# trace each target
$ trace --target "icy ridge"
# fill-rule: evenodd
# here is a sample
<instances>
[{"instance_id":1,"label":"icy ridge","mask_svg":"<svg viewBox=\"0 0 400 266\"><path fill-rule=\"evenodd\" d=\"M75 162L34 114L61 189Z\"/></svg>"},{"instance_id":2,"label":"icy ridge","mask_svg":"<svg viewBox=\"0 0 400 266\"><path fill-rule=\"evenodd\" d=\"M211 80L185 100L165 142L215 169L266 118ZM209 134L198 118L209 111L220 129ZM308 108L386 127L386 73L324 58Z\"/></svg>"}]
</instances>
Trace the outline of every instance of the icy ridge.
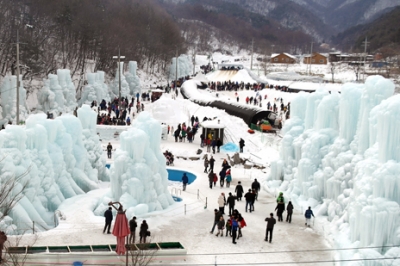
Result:
<instances>
[{"instance_id":1,"label":"icy ridge","mask_svg":"<svg viewBox=\"0 0 400 266\"><path fill-rule=\"evenodd\" d=\"M398 137L400 132L400 95L392 96L394 92L394 83L380 76L370 76L363 85L348 84L343 86L341 94L330 94L324 91L317 91L311 94L300 93L292 103L292 116L283 129L284 135L280 152L280 159L271 164L271 172L266 183L270 189L285 191L285 196L304 208L309 206L316 207L317 213L328 217L333 231L337 231L335 242L340 247L396 246L400 244L400 177L400 141ZM373 256L381 256L393 257L393 253L399 255L399 250L395 248L382 248L365 251L345 251L340 256L347 259L354 258L367 258Z\"/></svg>"},{"instance_id":2,"label":"icy ridge","mask_svg":"<svg viewBox=\"0 0 400 266\"><path fill-rule=\"evenodd\" d=\"M96 125L96 113L87 105L78 110L79 116L89 116L89 119L79 119L72 115L63 115L53 120L47 119L45 114L30 115L26 122L26 127L10 125L0 132L0 186L5 186L9 180L15 185L9 197L20 191L22 187L27 186L22 191L22 198L9 213L0 213L0 230L4 230L9 234L19 234L32 231L35 221L35 231L41 231L54 227L54 213L62 202L66 199L89 191L98 188L98 175L107 180L108 173L104 172L105 158L100 158L102 153L100 142L97 135L92 133ZM91 137L85 136L89 130Z\"/></svg>"}]
</instances>

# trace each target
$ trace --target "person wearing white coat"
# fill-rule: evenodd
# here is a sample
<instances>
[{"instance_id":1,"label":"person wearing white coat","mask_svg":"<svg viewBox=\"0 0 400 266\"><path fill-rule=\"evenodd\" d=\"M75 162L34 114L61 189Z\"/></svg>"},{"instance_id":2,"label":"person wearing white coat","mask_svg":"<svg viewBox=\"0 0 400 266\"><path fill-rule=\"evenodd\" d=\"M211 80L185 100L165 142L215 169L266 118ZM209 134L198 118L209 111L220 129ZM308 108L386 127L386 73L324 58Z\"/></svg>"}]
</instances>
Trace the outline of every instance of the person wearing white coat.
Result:
<instances>
[{"instance_id":1,"label":"person wearing white coat","mask_svg":"<svg viewBox=\"0 0 400 266\"><path fill-rule=\"evenodd\" d=\"M221 194L218 198L219 211L221 214L225 214L224 212L224 208L226 204L226 200L225 195L226 194L222 193Z\"/></svg>"}]
</instances>

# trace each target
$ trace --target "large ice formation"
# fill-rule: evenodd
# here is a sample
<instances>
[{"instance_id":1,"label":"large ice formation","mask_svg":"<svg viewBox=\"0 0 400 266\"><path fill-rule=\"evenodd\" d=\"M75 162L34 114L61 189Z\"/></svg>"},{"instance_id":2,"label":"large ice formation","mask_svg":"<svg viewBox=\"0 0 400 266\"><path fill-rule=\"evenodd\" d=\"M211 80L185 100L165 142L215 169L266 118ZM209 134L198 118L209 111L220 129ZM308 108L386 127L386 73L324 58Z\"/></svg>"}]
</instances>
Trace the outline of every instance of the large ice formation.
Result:
<instances>
[{"instance_id":1,"label":"large ice formation","mask_svg":"<svg viewBox=\"0 0 400 266\"><path fill-rule=\"evenodd\" d=\"M34 223L35 231L45 230L54 227L54 213L62 202L66 199L89 191L98 187L98 175L107 180L107 173L103 173L105 160L100 158L101 148L100 142L93 130L95 126L95 112L90 110L89 106L85 106L78 110L80 119L72 115L65 114L55 119L47 119L44 113L29 116L26 122L26 127L8 125L5 130L0 131L0 184L3 189L7 184L15 184L7 198L22 190L22 198L9 213L5 213L4 204L0 207L0 230L4 230L9 234L23 233L31 231Z\"/></svg>"},{"instance_id":2,"label":"large ice formation","mask_svg":"<svg viewBox=\"0 0 400 266\"><path fill-rule=\"evenodd\" d=\"M107 102L111 101L110 100L110 97L107 84L105 82L105 74L103 71L99 71L95 73L88 73L87 75L87 79L88 83L83 89L80 101L80 105L85 104L90 104L94 101L98 101L97 102L99 105L103 99Z\"/></svg>"},{"instance_id":3,"label":"large ice formation","mask_svg":"<svg viewBox=\"0 0 400 266\"><path fill-rule=\"evenodd\" d=\"M322 204L317 207L318 215L325 215L332 224L331 228L336 232L334 242L338 247L381 247L367 250L348 250L340 254L341 259L384 258L399 256L400 250L394 247L400 244L400 129L400 95L392 96L394 92L394 83L380 76L372 76L367 78L365 85L348 84L343 86L341 95L318 90L313 94L300 93L296 99L292 101L291 119L287 121L283 129L284 133L279 160L271 163L271 172L267 184L269 189L284 190L287 198L304 207ZM364 262L365 265L385 265L391 260L373 260Z\"/></svg>"},{"instance_id":4,"label":"large ice formation","mask_svg":"<svg viewBox=\"0 0 400 266\"><path fill-rule=\"evenodd\" d=\"M16 117L16 93L17 81L16 76L7 75L3 80L0 90L1 95L0 100L1 106L0 119L2 118L7 121L15 121ZM20 74L19 100L20 101L19 106L20 121L24 121L28 114L28 108L26 102L26 92L23 86L22 77Z\"/></svg>"},{"instance_id":5,"label":"large ice formation","mask_svg":"<svg viewBox=\"0 0 400 266\"><path fill-rule=\"evenodd\" d=\"M120 149L117 149L114 156L114 163L111 167L111 190L109 194L104 197L95 211L96 215L103 215L109 201L120 201L127 210L126 214L129 218L135 215L142 215L150 212L162 210L175 203L167 188L168 184L168 174L166 168L165 158L160 150L161 134L161 126L159 122L151 117L150 113L145 111L140 113L129 130L120 134Z\"/></svg>"},{"instance_id":6,"label":"large ice formation","mask_svg":"<svg viewBox=\"0 0 400 266\"><path fill-rule=\"evenodd\" d=\"M124 69L124 62L120 62L120 67L116 69L116 73L115 78L110 86L111 91L110 92L112 98L117 97L118 99L119 93L119 81L121 78L121 97L129 97L130 95L130 88L128 83L125 77L123 69ZM118 70L120 71L120 75L119 76Z\"/></svg>"},{"instance_id":7,"label":"large ice formation","mask_svg":"<svg viewBox=\"0 0 400 266\"><path fill-rule=\"evenodd\" d=\"M66 69L57 69L57 75L51 74L48 75L48 79L44 79L44 85L38 92L37 99L38 97L38 104L37 109L46 112L52 113L54 117L58 116L63 113L70 113L77 107L76 100L76 94L75 87L72 81L70 74L70 70Z\"/></svg>"},{"instance_id":8,"label":"large ice formation","mask_svg":"<svg viewBox=\"0 0 400 266\"><path fill-rule=\"evenodd\" d=\"M169 79L174 81L176 77L176 75L178 79L184 77L189 76L193 74L193 64L191 59L189 55L185 55L183 54L178 57L178 67L176 68L176 57L173 58L171 62L169 73ZM177 68L177 76L176 74L176 70Z\"/></svg>"},{"instance_id":9,"label":"large ice formation","mask_svg":"<svg viewBox=\"0 0 400 266\"><path fill-rule=\"evenodd\" d=\"M63 93L64 99L65 112L70 113L77 107L76 96L76 90L71 77L70 70L66 69L58 69L57 72L58 82L61 87Z\"/></svg>"},{"instance_id":10,"label":"large ice formation","mask_svg":"<svg viewBox=\"0 0 400 266\"><path fill-rule=\"evenodd\" d=\"M128 83L129 84L130 94L134 96L138 93L141 94L141 89L139 76L138 78L137 73L137 62L135 61L129 61L129 68L127 73L125 73L125 76Z\"/></svg>"}]
</instances>

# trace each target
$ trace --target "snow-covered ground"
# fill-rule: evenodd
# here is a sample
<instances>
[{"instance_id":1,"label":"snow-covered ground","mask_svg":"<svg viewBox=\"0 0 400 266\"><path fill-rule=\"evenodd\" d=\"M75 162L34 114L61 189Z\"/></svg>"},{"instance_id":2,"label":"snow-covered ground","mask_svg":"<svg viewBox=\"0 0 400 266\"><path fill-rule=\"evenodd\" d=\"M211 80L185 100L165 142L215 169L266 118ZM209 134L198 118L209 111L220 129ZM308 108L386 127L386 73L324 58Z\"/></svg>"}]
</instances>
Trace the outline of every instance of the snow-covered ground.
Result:
<instances>
[{"instance_id":1,"label":"snow-covered ground","mask_svg":"<svg viewBox=\"0 0 400 266\"><path fill-rule=\"evenodd\" d=\"M290 263L298 265L321 264L325 261L324 265L333 265L332 259L343 259L332 248L339 246L353 247L343 235L337 240L333 234L338 230L326 216L317 216L312 227L307 229L304 225L304 209L308 201L296 206L292 223L276 222L272 245L264 241L266 224L264 220L275 208L275 199L279 189L278 179L266 183L267 177L271 172L270 165L280 159L281 133L277 135L256 133L252 134L247 133L248 126L240 118L229 115L222 110L200 106L182 98L173 99L171 94L164 94L161 99L153 103L145 102L145 110L160 122L168 124L176 129L177 124L184 122L189 123L191 115L197 116L201 122L203 117L216 118L225 125L227 138L236 144L242 137L246 143L244 152L241 156L266 167L262 169L244 169L242 165L235 165L232 170L233 181L230 188L209 188L207 176L203 171L203 160L187 160L188 157L203 157L205 148L200 156L195 154L200 147L198 133L193 143L176 143L170 133L168 140L162 140L160 146L161 151L170 150L176 157L173 167L189 171L197 175L196 181L188 186L187 191L182 192L179 183L169 182L168 190L183 199L162 211L158 211L143 215L138 215L138 224L145 218L152 233L151 242L172 242L179 241L189 251L184 261L175 259L153 262L162 265L167 264L178 265L209 264L242 265L257 264L261 265ZM61 221L57 227L46 232L23 236L19 245L58 245L111 244L115 243L115 236L102 234L104 218L93 213L99 202L110 191L110 182L99 182L98 188L82 195L75 196L64 201L58 208L66 219ZM218 237L209 233L213 222L213 210L218 207L217 198L221 192L233 192L238 181L242 182L245 192L256 177L264 186L255 205L255 213L245 213L245 202L237 202L236 207L249 225L243 229L243 236L236 245L231 245L231 239ZM285 105L293 100L298 94L267 89L259 92L263 99L263 109L269 100L272 104L281 97ZM239 96L239 103L245 104L245 97L255 96L255 92L243 90L237 93L224 91L217 93L220 99L236 102L236 97ZM270 66L269 70L273 69L277 76L281 78L288 75L279 73L283 71L304 73L305 66L300 64L291 66ZM213 62L232 61L236 59L247 59L236 63L242 64L249 69L251 64L246 56L227 56L216 53L212 58ZM353 81L355 76L351 69L345 69L335 75L335 79L342 82ZM312 66L312 73L325 80L329 80L329 66ZM263 76L263 71L255 69L252 74L260 73L262 78L275 85L284 85L295 81L272 79L268 76ZM114 139L112 134L107 133L102 142L103 151L109 141L115 149L120 149L120 142ZM229 76L249 83L252 78L247 71L240 71L234 75ZM222 160L229 155L222 152L214 155L216 162L215 170L219 172ZM161 79L147 79L141 84L145 87L165 84ZM206 56L196 56L196 70L210 61ZM207 76L201 75L198 79L220 80L221 76L216 72ZM211 98L217 97L215 92L203 90L198 93ZM113 164L113 159L108 159L106 163ZM139 75L143 81L143 72L139 71ZM302 86L307 86L306 82L301 81ZM12 241L19 238L10 237ZM112 132L115 128L109 127ZM338 245L339 241L345 244Z\"/></svg>"},{"instance_id":2,"label":"snow-covered ground","mask_svg":"<svg viewBox=\"0 0 400 266\"><path fill-rule=\"evenodd\" d=\"M170 182L169 190L183 199L165 210L138 217L139 224L146 218L152 233L151 240L164 242L179 241L189 251L185 260L164 261L160 264L175 264L216 263L243 265L254 263L297 262L300 266L302 261L330 261L334 255L331 251L319 252L301 251L308 250L329 249L330 245L323 235L323 223L316 222L315 227L309 228L304 227L304 217L300 208L296 206L292 223L277 222L274 232L272 245L264 241L266 224L264 220L275 207L275 193L269 193L264 190L261 191L253 213L245 213L245 201L237 202L236 207L249 225L243 229L243 236L235 246L229 237L217 237L210 232L214 217L213 210L218 207L217 199L221 192L233 192L238 181L242 182L244 189L248 189L256 177L263 184L269 171L268 167L262 170L254 169L244 169L241 165L234 166L232 170L233 181L230 188L209 188L207 176L203 171L203 160L194 161L182 159L175 159L174 167L187 170L197 175L196 181L188 186L187 191L182 192L179 185ZM59 245L106 244L115 243L115 237L102 233L105 218L95 216L93 211L98 201L106 192L111 185L104 181L97 190L66 200L59 208L66 218L60 221L60 225L54 229L33 236L27 235L23 237L21 244L36 245ZM241 136L246 142L243 157L260 157L267 163L278 158L279 136L256 133L252 135L247 133L248 127L240 118L229 116L222 110L206 107L202 107L181 98L172 100L170 95L165 95L154 104L146 103L145 110L152 112L152 108L163 103L168 105L170 109L183 108L177 112L198 116L201 121L203 117L218 117L227 127L228 134L238 140ZM168 139L161 142L161 151L170 150L176 157L187 157L194 154L200 148L198 134L193 143L175 143L171 134ZM267 94L272 98L283 97L284 102L290 101L292 95L273 90ZM219 172L220 165L227 154L219 153L213 155L216 159L215 168ZM253 92L242 90L239 94L241 101ZM234 92L223 92L221 97L234 98ZM115 148L119 148L118 142L111 141ZM177 122L188 122L180 117ZM103 147L109 142L104 140ZM176 128L176 124L169 124Z\"/></svg>"}]
</instances>

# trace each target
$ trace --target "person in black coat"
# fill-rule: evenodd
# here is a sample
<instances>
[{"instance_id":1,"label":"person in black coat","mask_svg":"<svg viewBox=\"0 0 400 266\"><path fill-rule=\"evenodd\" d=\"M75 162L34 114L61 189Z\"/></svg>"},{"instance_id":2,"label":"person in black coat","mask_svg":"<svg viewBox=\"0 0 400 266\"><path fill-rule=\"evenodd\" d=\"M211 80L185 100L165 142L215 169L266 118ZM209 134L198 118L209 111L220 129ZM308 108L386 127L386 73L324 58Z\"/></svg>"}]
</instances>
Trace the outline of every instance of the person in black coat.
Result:
<instances>
[{"instance_id":1,"label":"person in black coat","mask_svg":"<svg viewBox=\"0 0 400 266\"><path fill-rule=\"evenodd\" d=\"M282 216L285 209L285 204L283 202L279 202L276 207L275 210L277 210L278 221L283 221L283 217Z\"/></svg>"},{"instance_id":2,"label":"person in black coat","mask_svg":"<svg viewBox=\"0 0 400 266\"><path fill-rule=\"evenodd\" d=\"M136 216L134 216L129 222L130 232L129 243L135 243L135 237L137 225L136 218Z\"/></svg>"},{"instance_id":3,"label":"person in black coat","mask_svg":"<svg viewBox=\"0 0 400 266\"><path fill-rule=\"evenodd\" d=\"M210 172L214 172L214 164L215 160L212 155L209 161L209 168L210 166L209 170Z\"/></svg>"},{"instance_id":4,"label":"person in black coat","mask_svg":"<svg viewBox=\"0 0 400 266\"><path fill-rule=\"evenodd\" d=\"M219 174L220 178L220 183L221 189L224 185L225 178L226 174L226 171L223 169L222 169Z\"/></svg>"},{"instance_id":5,"label":"person in black coat","mask_svg":"<svg viewBox=\"0 0 400 266\"><path fill-rule=\"evenodd\" d=\"M236 199L235 195L234 197L230 191L229 194L229 195L227 199L227 203L229 207L229 216L231 216L234 210L234 208Z\"/></svg>"},{"instance_id":6,"label":"person in black coat","mask_svg":"<svg viewBox=\"0 0 400 266\"><path fill-rule=\"evenodd\" d=\"M246 145L244 143L246 142L241 138L240 137L239 145L240 149L240 153L243 153L243 147Z\"/></svg>"},{"instance_id":7,"label":"person in black coat","mask_svg":"<svg viewBox=\"0 0 400 266\"><path fill-rule=\"evenodd\" d=\"M254 181L251 186L251 188L255 191L256 195L255 194L255 199L256 201L258 197L258 193L260 190L260 183L256 180L258 179L254 179Z\"/></svg>"},{"instance_id":8,"label":"person in black coat","mask_svg":"<svg viewBox=\"0 0 400 266\"><path fill-rule=\"evenodd\" d=\"M239 181L238 184L235 189L236 196L238 201L241 201L242 197L242 196L244 192L243 188L241 184L241 181Z\"/></svg>"},{"instance_id":9,"label":"person in black coat","mask_svg":"<svg viewBox=\"0 0 400 266\"><path fill-rule=\"evenodd\" d=\"M289 202L286 209L287 211L287 217L286 222L292 223L291 222L291 220L294 207L293 206L290 200Z\"/></svg>"},{"instance_id":10,"label":"person in black coat","mask_svg":"<svg viewBox=\"0 0 400 266\"><path fill-rule=\"evenodd\" d=\"M217 152L220 152L220 147L222 146L222 142L219 137L216 142L217 150Z\"/></svg>"},{"instance_id":11,"label":"person in black coat","mask_svg":"<svg viewBox=\"0 0 400 266\"><path fill-rule=\"evenodd\" d=\"M147 232L148 230L148 225L146 221L147 220L143 220L143 221L140 227L140 242L141 244L143 239L143 243L146 243Z\"/></svg>"},{"instance_id":12,"label":"person in black coat","mask_svg":"<svg viewBox=\"0 0 400 266\"><path fill-rule=\"evenodd\" d=\"M265 241L268 241L268 234L270 235L269 242L270 244L272 240L272 235L274 226L276 223L276 221L274 217L273 218L273 213L270 213L270 217L265 219L266 223L267 221L267 225L266 232Z\"/></svg>"},{"instance_id":13,"label":"person in black coat","mask_svg":"<svg viewBox=\"0 0 400 266\"><path fill-rule=\"evenodd\" d=\"M186 174L185 172L182 177L183 189L184 192L186 190L186 186L187 186L189 179L188 181L188 176Z\"/></svg>"},{"instance_id":14,"label":"person in black coat","mask_svg":"<svg viewBox=\"0 0 400 266\"><path fill-rule=\"evenodd\" d=\"M247 209L249 205L249 209L250 213L252 210L252 206L254 199L254 194L253 194L251 189L249 189L247 193L244 196L246 200L245 212L246 211L247 213Z\"/></svg>"},{"instance_id":15,"label":"person in black coat","mask_svg":"<svg viewBox=\"0 0 400 266\"><path fill-rule=\"evenodd\" d=\"M195 120L195 119L193 115L192 115L191 120L191 122L192 128Z\"/></svg>"},{"instance_id":16,"label":"person in black coat","mask_svg":"<svg viewBox=\"0 0 400 266\"><path fill-rule=\"evenodd\" d=\"M181 131L178 127L177 131L176 129L174 133L175 141L176 142L178 142L178 138L180 134L180 130Z\"/></svg>"},{"instance_id":17,"label":"person in black coat","mask_svg":"<svg viewBox=\"0 0 400 266\"><path fill-rule=\"evenodd\" d=\"M113 219L112 209L110 206L109 209L105 211L104 215L105 219L105 226L103 230L103 234L104 233L106 232L106 229L108 229L107 232L107 234L111 234L110 230L112 221Z\"/></svg>"}]
</instances>

